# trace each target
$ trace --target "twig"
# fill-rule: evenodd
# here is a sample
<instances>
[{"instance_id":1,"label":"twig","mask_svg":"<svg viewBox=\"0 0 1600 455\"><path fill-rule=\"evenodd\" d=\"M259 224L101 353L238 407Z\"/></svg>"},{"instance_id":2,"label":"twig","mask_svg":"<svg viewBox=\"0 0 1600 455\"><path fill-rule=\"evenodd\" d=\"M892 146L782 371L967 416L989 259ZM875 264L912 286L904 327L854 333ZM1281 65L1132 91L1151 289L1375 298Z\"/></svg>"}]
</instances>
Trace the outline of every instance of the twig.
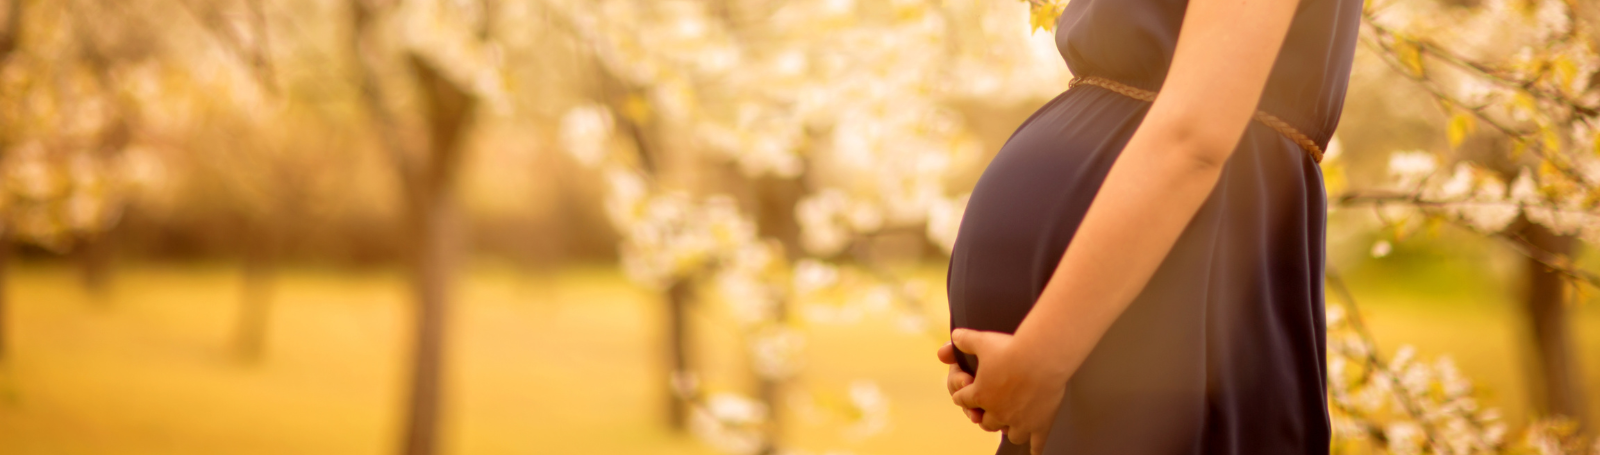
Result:
<instances>
[{"instance_id":1,"label":"twig","mask_svg":"<svg viewBox=\"0 0 1600 455\"><path fill-rule=\"evenodd\" d=\"M1550 163L1566 177L1586 186L1593 186L1586 177L1548 155L1539 142L1533 139L1533 133L1518 130L1497 120L1485 112L1485 106L1471 105L1437 87L1436 82L1424 75L1414 74L1405 68L1396 60L1394 48L1380 39L1370 38L1361 38L1360 42L1375 49L1382 60L1398 73L1415 82L1438 100L1452 106L1460 107L1472 113L1474 117L1489 125ZM1367 26L1378 27L1368 19L1363 19Z\"/></svg>"},{"instance_id":2,"label":"twig","mask_svg":"<svg viewBox=\"0 0 1600 455\"><path fill-rule=\"evenodd\" d=\"M1600 288L1600 275L1571 266L1572 261L1570 257L1549 252L1538 247L1519 234L1510 232L1502 232L1495 235L1507 241L1509 247L1521 254L1562 275L1577 284L1587 284L1593 287Z\"/></svg>"},{"instance_id":3,"label":"twig","mask_svg":"<svg viewBox=\"0 0 1600 455\"><path fill-rule=\"evenodd\" d=\"M1436 430L1425 417L1420 407L1413 401L1404 385L1387 367L1376 351L1375 338L1364 323L1353 295L1346 285L1340 273L1330 265L1325 268L1325 280L1339 296L1346 309L1346 316L1351 327L1367 346L1363 351L1365 355L1362 360L1367 363L1368 371L1384 371L1380 376L1387 379L1396 396L1412 419L1418 422L1424 429L1423 433L1430 447L1434 448L1434 453L1444 453L1440 444L1435 436Z\"/></svg>"},{"instance_id":4,"label":"twig","mask_svg":"<svg viewBox=\"0 0 1600 455\"><path fill-rule=\"evenodd\" d=\"M366 35L376 12L362 0L352 0L351 4L353 25L350 46L351 57L355 59L356 83L363 102L377 127L379 139L385 152L391 157L391 162L396 166L408 201L420 200L421 182L420 169L406 143L399 138L400 130L398 118L387 106L380 91L380 81L366 54Z\"/></svg>"},{"instance_id":5,"label":"twig","mask_svg":"<svg viewBox=\"0 0 1600 455\"><path fill-rule=\"evenodd\" d=\"M1600 275L1574 267L1570 258L1535 249L1524 239L1513 233L1501 231L1484 233L1508 241L1508 245L1515 251L1572 280L1600 288ZM1340 206L1354 206L1365 203L1381 206L1390 203L1410 205L1422 209L1439 208L1465 204L1512 206L1526 210L1527 204L1503 201L1448 201L1426 200L1414 195L1374 193L1349 193L1338 198ZM1590 216L1596 216L1591 212L1579 209L1545 208L1562 213L1573 213ZM1464 221L1450 217L1441 217L1454 224L1476 232L1482 232Z\"/></svg>"},{"instance_id":6,"label":"twig","mask_svg":"<svg viewBox=\"0 0 1600 455\"><path fill-rule=\"evenodd\" d=\"M0 35L0 63L2 63L9 57L10 53L16 49L20 34L20 30L22 26L23 6L24 0L10 0L7 15L5 29Z\"/></svg>"},{"instance_id":7,"label":"twig","mask_svg":"<svg viewBox=\"0 0 1600 455\"><path fill-rule=\"evenodd\" d=\"M1362 21L1380 36L1406 40L1416 46L1420 52L1433 56L1438 60L1460 69L1476 74L1500 85L1525 92L1536 97L1561 104L1579 113L1590 117L1600 115L1600 111L1591 106L1586 106L1561 94L1549 92L1538 87L1536 81L1518 79L1486 64L1474 61L1430 41L1416 38L1399 38L1400 34L1376 22L1371 14L1363 14Z\"/></svg>"},{"instance_id":8,"label":"twig","mask_svg":"<svg viewBox=\"0 0 1600 455\"><path fill-rule=\"evenodd\" d=\"M268 47L264 14L261 9L260 0L247 0L248 8L251 12L251 26L254 33L255 49L246 49L245 40L216 19L217 13L213 11L203 12L188 0L173 0L224 47L253 69L251 73L259 85L271 95L277 95L276 83L268 53Z\"/></svg>"}]
</instances>

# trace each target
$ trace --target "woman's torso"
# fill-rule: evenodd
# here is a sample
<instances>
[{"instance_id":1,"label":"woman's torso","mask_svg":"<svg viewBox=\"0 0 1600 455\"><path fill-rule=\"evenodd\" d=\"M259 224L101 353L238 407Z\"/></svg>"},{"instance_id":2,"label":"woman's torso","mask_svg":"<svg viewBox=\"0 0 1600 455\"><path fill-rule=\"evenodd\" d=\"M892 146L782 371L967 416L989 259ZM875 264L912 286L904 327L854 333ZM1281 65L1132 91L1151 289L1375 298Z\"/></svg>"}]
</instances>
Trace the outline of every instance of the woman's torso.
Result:
<instances>
[{"instance_id":1,"label":"woman's torso","mask_svg":"<svg viewBox=\"0 0 1600 455\"><path fill-rule=\"evenodd\" d=\"M1142 293L1116 321L1070 382L1045 453L1325 453L1328 436L1322 374L1322 250L1325 203L1319 168L1296 145L1263 125L1251 124L1209 198ZM1013 332L1039 295L1109 168L1149 108L1147 104L1090 85L1063 92L1022 124L989 165L970 198L951 259L948 287L953 327ZM1360 4L1358 0L1303 0L1260 104L1325 147L1338 120L1350 66ZM1186 0L1072 0L1058 24L1057 45L1075 76L1099 76L1148 90L1158 90L1171 59ZM1023 448L1002 443L1001 453L1027 453Z\"/></svg>"},{"instance_id":2,"label":"woman's torso","mask_svg":"<svg viewBox=\"0 0 1600 455\"><path fill-rule=\"evenodd\" d=\"M1302 0L1263 93L1260 108L1279 117L1309 136L1325 148L1339 119L1351 67L1362 2L1354 0ZM1098 76L1148 90L1158 91L1172 59L1188 0L1074 0L1068 3L1058 22L1056 37L1058 50L1075 76Z\"/></svg>"}]
</instances>

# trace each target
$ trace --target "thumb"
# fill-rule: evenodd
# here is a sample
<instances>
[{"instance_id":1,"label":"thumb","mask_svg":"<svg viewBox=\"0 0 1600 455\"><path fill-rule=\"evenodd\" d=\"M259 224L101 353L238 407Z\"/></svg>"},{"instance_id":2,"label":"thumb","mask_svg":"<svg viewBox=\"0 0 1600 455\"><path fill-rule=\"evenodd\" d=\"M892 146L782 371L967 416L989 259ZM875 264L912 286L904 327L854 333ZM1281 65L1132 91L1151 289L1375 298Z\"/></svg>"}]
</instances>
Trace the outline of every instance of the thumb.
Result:
<instances>
[{"instance_id":1,"label":"thumb","mask_svg":"<svg viewBox=\"0 0 1600 455\"><path fill-rule=\"evenodd\" d=\"M1002 335L998 332L979 331L968 329L961 328L953 330L951 337L953 346L962 351L979 357L983 357L985 352L989 352L997 336Z\"/></svg>"}]
</instances>

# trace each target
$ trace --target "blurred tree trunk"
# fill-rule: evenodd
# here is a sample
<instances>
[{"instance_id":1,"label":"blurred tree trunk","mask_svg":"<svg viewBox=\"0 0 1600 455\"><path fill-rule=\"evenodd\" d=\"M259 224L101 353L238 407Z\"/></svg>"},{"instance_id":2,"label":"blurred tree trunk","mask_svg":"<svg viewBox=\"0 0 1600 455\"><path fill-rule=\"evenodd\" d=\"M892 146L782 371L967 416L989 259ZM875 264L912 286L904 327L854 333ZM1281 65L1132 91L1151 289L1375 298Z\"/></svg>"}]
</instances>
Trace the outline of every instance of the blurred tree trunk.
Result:
<instances>
[{"instance_id":1,"label":"blurred tree trunk","mask_svg":"<svg viewBox=\"0 0 1600 455\"><path fill-rule=\"evenodd\" d=\"M696 374L691 357L690 329L687 312L694 300L693 277L679 279L670 285L667 294L664 363L666 367L662 384L666 384L666 418L669 430L686 432ZM643 95L596 63L606 100L610 100L617 124L634 146L644 172L655 178L660 179L662 154L649 130L652 120L648 112L629 108Z\"/></svg>"},{"instance_id":2,"label":"blurred tree trunk","mask_svg":"<svg viewBox=\"0 0 1600 455\"><path fill-rule=\"evenodd\" d=\"M448 289L452 272L456 214L453 189L463 150L460 140L479 101L471 92L448 78L429 61L408 51L405 68L412 73L423 109L422 116L428 134L421 147L415 147L404 140L398 115L388 110L378 73L365 53L364 41L376 13L375 6L360 0L353 0L352 56L356 59L362 100L375 121L381 144L397 168L405 207L404 217L410 250L408 259L417 311L408 408L401 450L405 455L430 455L437 452L441 401L443 359Z\"/></svg>"},{"instance_id":3,"label":"blurred tree trunk","mask_svg":"<svg viewBox=\"0 0 1600 455\"><path fill-rule=\"evenodd\" d=\"M668 290L666 345L666 356L668 376L667 413L669 428L675 431L686 431L690 411L689 400L695 378L691 368L689 330L687 312L693 298L692 284L685 280L680 280L672 285Z\"/></svg>"},{"instance_id":4,"label":"blurred tree trunk","mask_svg":"<svg viewBox=\"0 0 1600 455\"><path fill-rule=\"evenodd\" d=\"M11 227L9 221L9 214L0 211L0 362L7 358L8 345L5 340L9 334L6 317L8 310L6 278L11 242ZM4 69L8 62L10 55L16 47L24 13L22 0L9 0L6 15L5 29L0 30L0 70ZM3 135L10 125L0 125L0 159L4 159L4 152L9 146L9 139Z\"/></svg>"},{"instance_id":5,"label":"blurred tree trunk","mask_svg":"<svg viewBox=\"0 0 1600 455\"><path fill-rule=\"evenodd\" d=\"M79 271L80 283L97 301L104 303L109 288L112 248L112 231L87 235L82 237L75 251Z\"/></svg>"},{"instance_id":6,"label":"blurred tree trunk","mask_svg":"<svg viewBox=\"0 0 1600 455\"><path fill-rule=\"evenodd\" d=\"M123 151L132 140L133 126L130 118L133 109L124 102L113 73L114 61L118 56L110 55L95 45L84 46L83 56L85 63L91 68L97 85L111 101L112 113L111 125L98 135L93 152L96 160L103 163L111 161ZM81 284L97 300L104 303L110 282L111 264L115 243L115 218L105 221L112 224L95 226L93 232L83 236L76 255L78 260ZM93 41L85 38L86 44Z\"/></svg>"},{"instance_id":7,"label":"blurred tree trunk","mask_svg":"<svg viewBox=\"0 0 1600 455\"><path fill-rule=\"evenodd\" d=\"M793 178L763 177L754 180L757 203L756 218L759 235L777 239L783 247L786 261L791 262L804 255L800 239L801 230L796 216L795 207L805 193L804 173ZM762 453L767 454L773 453L780 446L784 436L783 397L785 380L758 375L757 396L769 409L769 435ZM774 309L776 323L785 324L789 322L790 303L786 297L778 300Z\"/></svg>"},{"instance_id":8,"label":"blurred tree trunk","mask_svg":"<svg viewBox=\"0 0 1600 455\"><path fill-rule=\"evenodd\" d=\"M408 224L412 236L415 292L419 308L412 380L411 407L404 454L423 455L436 453L447 293L453 265L455 208L453 187L463 152L461 139L478 101L470 92L445 77L426 60L413 54L408 59L421 91L429 133L426 165L413 168L422 171L412 182L416 187L409 192Z\"/></svg>"},{"instance_id":9,"label":"blurred tree trunk","mask_svg":"<svg viewBox=\"0 0 1600 455\"><path fill-rule=\"evenodd\" d=\"M103 222L109 223L94 227L95 231L85 236L80 249L79 262L82 285L97 299L103 302L109 289L117 236L116 224L121 217L120 213ZM132 125L128 115L133 110L121 101L115 101L113 125L99 137L95 151L96 159L101 162L111 162L124 150L132 140ZM96 70L96 78L102 90L112 94L112 99L120 100L111 70L111 60L98 52L93 52L88 59ZM106 196L110 204L122 204L121 200L111 196Z\"/></svg>"},{"instance_id":10,"label":"blurred tree trunk","mask_svg":"<svg viewBox=\"0 0 1600 455\"><path fill-rule=\"evenodd\" d=\"M11 242L11 235L4 219L0 217L0 362L4 362L8 357L9 345L6 340L9 335L8 324L9 303L7 299L8 294L7 269L10 258Z\"/></svg>"},{"instance_id":11,"label":"blurred tree trunk","mask_svg":"<svg viewBox=\"0 0 1600 455\"><path fill-rule=\"evenodd\" d=\"M257 233L245 248L241 273L241 303L236 322L233 344L235 354L240 361L255 362L263 357L269 325L270 309L273 297L274 268L277 260L278 241L274 232L258 223L250 223L246 228Z\"/></svg>"},{"instance_id":12,"label":"blurred tree trunk","mask_svg":"<svg viewBox=\"0 0 1600 455\"><path fill-rule=\"evenodd\" d=\"M1566 304L1566 288L1569 284L1561 273L1551 269L1536 259L1525 259L1526 285L1523 301L1536 359L1535 385L1536 407L1547 415L1568 417L1587 425L1586 406L1580 376L1580 366L1574 356L1573 341ZM1571 258L1576 252L1574 237L1555 234L1545 227L1523 220L1518 231L1527 248L1555 257Z\"/></svg>"}]
</instances>

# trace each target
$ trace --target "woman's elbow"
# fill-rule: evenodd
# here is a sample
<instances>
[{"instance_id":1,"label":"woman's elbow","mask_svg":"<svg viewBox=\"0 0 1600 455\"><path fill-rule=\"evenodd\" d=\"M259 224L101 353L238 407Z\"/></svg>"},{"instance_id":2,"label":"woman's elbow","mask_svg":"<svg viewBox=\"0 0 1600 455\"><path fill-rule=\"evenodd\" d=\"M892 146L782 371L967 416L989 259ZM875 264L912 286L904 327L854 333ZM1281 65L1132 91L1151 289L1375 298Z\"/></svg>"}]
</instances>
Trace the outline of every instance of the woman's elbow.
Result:
<instances>
[{"instance_id":1,"label":"woman's elbow","mask_svg":"<svg viewBox=\"0 0 1600 455\"><path fill-rule=\"evenodd\" d=\"M1229 135L1218 131L1220 128L1207 128L1196 122L1184 122L1188 124L1169 129L1168 141L1173 158L1202 170L1219 171L1226 164L1237 145L1240 135Z\"/></svg>"}]
</instances>

